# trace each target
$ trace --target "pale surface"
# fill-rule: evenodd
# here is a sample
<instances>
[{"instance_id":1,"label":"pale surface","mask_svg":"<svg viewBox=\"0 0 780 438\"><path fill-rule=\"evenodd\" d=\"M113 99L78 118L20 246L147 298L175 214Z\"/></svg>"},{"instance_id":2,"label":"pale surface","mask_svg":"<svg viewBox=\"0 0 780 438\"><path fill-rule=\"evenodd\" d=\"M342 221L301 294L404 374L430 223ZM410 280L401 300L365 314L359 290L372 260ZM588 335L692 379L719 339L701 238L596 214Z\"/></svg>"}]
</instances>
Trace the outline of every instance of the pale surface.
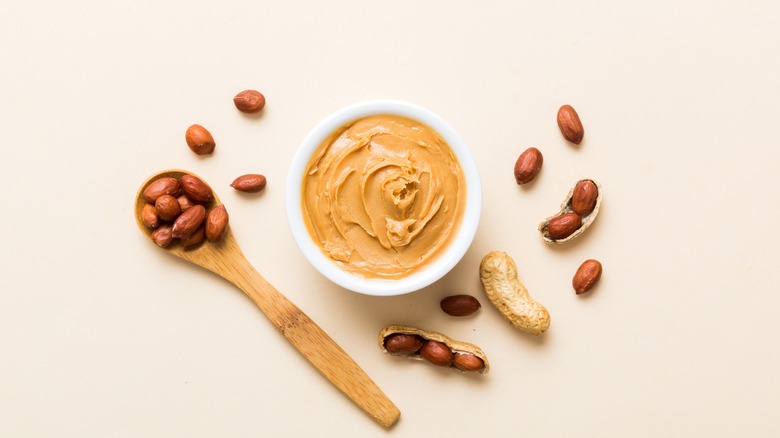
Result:
<instances>
[{"instance_id":1,"label":"pale surface","mask_svg":"<svg viewBox=\"0 0 780 438\"><path fill-rule=\"evenodd\" d=\"M780 357L777 272L780 261L777 118L780 99L780 4L776 2L595 2L478 4L474 2L249 2L206 5L199 2L4 2L0 11L0 122L3 136L0 175L4 196L2 263L0 267L0 436L116 437L319 436L771 436L780 434ZM343 106L372 98L396 98L425 106L450 121L470 146L483 177L484 215L472 249L451 274L422 292L390 299L355 295L329 283L304 261L286 226L283 185L297 144L322 117ZM190 169L210 181L230 211L233 231L250 262L340 344L402 410L401 421L389 432L382 430L296 352L242 293L220 278L157 250L134 226L133 198L138 185L153 172L172 167ZM491 362L490 375L467 376L382 354L376 344L377 332L388 323L417 325L482 347ZM553 324L540 340L517 331L493 309L479 288L478 265L482 256L493 249L510 253L530 294L549 309ZM554 247L544 244L535 227L555 210L573 183L582 176L599 180L606 194L597 221L572 245ZM530 145L544 153L544 167L534 184L518 189L511 172L516 157ZM579 149L566 143L558 132L554 115L564 102L577 108L587 132ZM601 283L587 296L574 296L570 277L586 258L597 258L605 265ZM438 300L452 293L474 293L484 306L472 317L457 320L439 311ZM187 149L183 133L192 122L208 127L218 142L215 155L200 159ZM264 91L269 104L261 117L245 116L234 109L231 96L248 87ZM235 193L228 184L242 173L265 173L269 187L257 197Z\"/></svg>"}]
</instances>

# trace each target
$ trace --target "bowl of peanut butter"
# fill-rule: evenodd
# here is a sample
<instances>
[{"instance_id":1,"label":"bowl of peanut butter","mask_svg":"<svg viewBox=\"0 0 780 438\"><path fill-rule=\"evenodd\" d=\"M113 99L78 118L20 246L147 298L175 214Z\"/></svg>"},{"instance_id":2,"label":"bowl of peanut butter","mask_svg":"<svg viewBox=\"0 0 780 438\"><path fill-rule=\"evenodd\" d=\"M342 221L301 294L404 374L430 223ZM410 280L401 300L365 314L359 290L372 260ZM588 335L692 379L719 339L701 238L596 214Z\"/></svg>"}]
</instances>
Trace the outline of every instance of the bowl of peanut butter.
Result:
<instances>
[{"instance_id":1,"label":"bowl of peanut butter","mask_svg":"<svg viewBox=\"0 0 780 438\"><path fill-rule=\"evenodd\" d=\"M286 203L288 218L295 241L316 270L333 282L349 290L369 295L392 296L420 290L443 277L460 261L472 242L479 223L482 199L480 179L475 162L464 141L445 120L425 108L405 102L389 100L377 100L355 104L337 111L320 122L304 139L293 159L287 183Z\"/></svg>"}]
</instances>

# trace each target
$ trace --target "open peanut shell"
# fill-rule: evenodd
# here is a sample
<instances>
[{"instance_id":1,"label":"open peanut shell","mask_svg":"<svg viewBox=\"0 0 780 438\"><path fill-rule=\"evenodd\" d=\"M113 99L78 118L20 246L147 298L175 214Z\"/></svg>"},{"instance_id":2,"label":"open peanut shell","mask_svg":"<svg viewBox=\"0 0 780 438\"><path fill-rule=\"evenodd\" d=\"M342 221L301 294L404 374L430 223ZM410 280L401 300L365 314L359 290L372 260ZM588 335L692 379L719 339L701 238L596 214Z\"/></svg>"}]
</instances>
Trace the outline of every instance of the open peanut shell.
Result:
<instances>
[{"instance_id":1,"label":"open peanut shell","mask_svg":"<svg viewBox=\"0 0 780 438\"><path fill-rule=\"evenodd\" d=\"M599 212L603 194L602 185L595 180L590 178L581 178L573 185L562 203L559 211L555 214L543 220L539 225L538 229L545 242L552 244L560 244L568 242L576 238L589 228L597 216ZM560 239L555 239L550 236L548 228L551 220L566 213L573 213L574 211L571 204L574 191L578 184L582 181L588 180L592 181L596 186L598 193L594 209L589 214L582 216L582 224L578 229L568 236Z\"/></svg>"},{"instance_id":2,"label":"open peanut shell","mask_svg":"<svg viewBox=\"0 0 780 438\"><path fill-rule=\"evenodd\" d=\"M388 325L381 329L379 333L378 340L379 345L383 352L389 354L396 356L402 356L416 360L426 360L418 354L400 354L388 352L385 346L385 339L389 336L395 334L417 335L426 340L431 340L443 343L455 353L461 353L470 354L476 356L482 360L484 367L478 372L481 374L487 374L489 370L489 363L485 354L480 348L475 345L465 342L454 340L440 333L403 325ZM461 372L454 365L447 368Z\"/></svg>"}]
</instances>

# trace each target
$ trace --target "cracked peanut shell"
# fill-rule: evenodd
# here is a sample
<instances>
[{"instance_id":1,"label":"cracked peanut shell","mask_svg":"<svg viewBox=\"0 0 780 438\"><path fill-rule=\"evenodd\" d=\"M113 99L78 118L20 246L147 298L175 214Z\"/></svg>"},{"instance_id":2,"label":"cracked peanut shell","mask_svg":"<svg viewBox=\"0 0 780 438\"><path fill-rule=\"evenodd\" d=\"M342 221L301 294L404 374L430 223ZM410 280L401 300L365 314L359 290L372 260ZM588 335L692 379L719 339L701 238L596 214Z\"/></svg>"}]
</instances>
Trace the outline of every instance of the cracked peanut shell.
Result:
<instances>
[{"instance_id":1,"label":"cracked peanut shell","mask_svg":"<svg viewBox=\"0 0 780 438\"><path fill-rule=\"evenodd\" d=\"M482 370L477 371L481 374L487 374L489 370L489 365L488 360L485 354L478 346L465 342L454 340L440 333L421 329L409 326L393 324L386 326L380 330L378 337L378 343L383 352L389 354L396 356L401 356L416 360L426 360L417 353L412 354L404 353L389 353L385 347L385 339L390 336L396 334L403 334L420 336L425 341L430 340L440 342L446 345L454 353L463 353L475 356L481 360L483 364ZM450 365L448 368L458 371L465 372L455 367L455 365Z\"/></svg>"},{"instance_id":2,"label":"cracked peanut shell","mask_svg":"<svg viewBox=\"0 0 780 438\"><path fill-rule=\"evenodd\" d=\"M543 239L546 243L559 244L568 242L576 238L589 228L597 216L599 212L603 194L602 186L595 180L587 178L583 178L576 182L566 196L562 203L559 211L555 214L546 218L539 224L538 229ZM576 214L572 206L572 200L574 192L578 184L583 181L591 181L597 187L597 193L595 205L589 213L581 216L581 224L577 229L567 236L557 239L550 236L549 229L550 221L558 217L571 213Z\"/></svg>"}]
</instances>

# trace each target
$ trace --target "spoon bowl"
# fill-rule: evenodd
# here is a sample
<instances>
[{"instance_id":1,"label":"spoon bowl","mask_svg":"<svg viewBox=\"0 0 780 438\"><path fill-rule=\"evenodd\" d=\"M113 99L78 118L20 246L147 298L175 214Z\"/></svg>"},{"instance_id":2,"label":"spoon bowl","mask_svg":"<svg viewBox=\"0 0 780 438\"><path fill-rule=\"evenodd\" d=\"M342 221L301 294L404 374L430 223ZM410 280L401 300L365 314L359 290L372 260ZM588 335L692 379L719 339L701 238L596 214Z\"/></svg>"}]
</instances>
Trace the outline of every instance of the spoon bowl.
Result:
<instances>
[{"instance_id":1,"label":"spoon bowl","mask_svg":"<svg viewBox=\"0 0 780 438\"><path fill-rule=\"evenodd\" d=\"M233 284L245 293L304 357L312 363L325 377L382 426L389 427L399 419L400 411L357 364L312 320L261 276L251 265L241 251L229 225L226 234L219 242L205 241L197 246L185 248L177 242L160 249L217 274ZM159 172L146 180L141 186L136 196L134 214L139 228L151 241L151 231L142 220L142 210L146 202L143 197L143 192L149 184L161 177L173 177L178 179L187 174L198 177L191 172L175 169ZM215 192L211 201L205 206L207 210L221 203Z\"/></svg>"},{"instance_id":2,"label":"spoon bowl","mask_svg":"<svg viewBox=\"0 0 780 438\"><path fill-rule=\"evenodd\" d=\"M229 226L223 238L218 242L205 241L201 244L186 248L179 244L174 243L167 247L161 249L173 255L202 267L224 277L219 271L215 269L220 265L215 265L215 261L219 260L222 254L238 254L243 258L241 251ZM154 181L163 177L172 177L178 179L187 174L195 176L206 182L193 173L183 170L174 169L159 172L146 180L139 189L135 201L135 218L139 229L151 239L152 230L143 223L141 211L146 203L143 197L143 191ZM209 211L221 203L216 193L212 189L212 200L203 206Z\"/></svg>"}]
</instances>

